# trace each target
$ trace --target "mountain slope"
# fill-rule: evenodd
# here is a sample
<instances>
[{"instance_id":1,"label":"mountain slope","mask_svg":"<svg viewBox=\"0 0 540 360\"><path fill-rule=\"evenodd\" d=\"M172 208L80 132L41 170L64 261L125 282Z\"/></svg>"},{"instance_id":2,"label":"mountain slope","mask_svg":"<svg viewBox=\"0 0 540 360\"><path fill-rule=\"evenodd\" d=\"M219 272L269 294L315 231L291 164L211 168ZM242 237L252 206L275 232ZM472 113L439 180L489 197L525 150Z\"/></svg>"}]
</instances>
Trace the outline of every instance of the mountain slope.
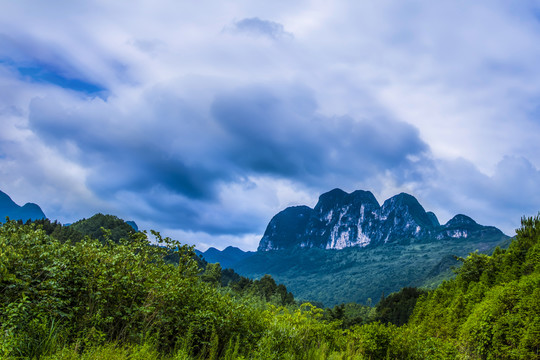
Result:
<instances>
[{"instance_id":1,"label":"mountain slope","mask_svg":"<svg viewBox=\"0 0 540 360\"><path fill-rule=\"evenodd\" d=\"M6 193L0 191L0 222L4 222L7 216L12 220L21 220L25 222L28 220L34 220L46 218L46 216L38 205L33 203L27 203L21 207L14 202Z\"/></svg>"},{"instance_id":2,"label":"mountain slope","mask_svg":"<svg viewBox=\"0 0 540 360\"><path fill-rule=\"evenodd\" d=\"M337 304L351 302L376 304L383 294L389 294L397 291L404 287L429 285L433 288L452 275L450 268L455 265L454 256L463 257L477 250L483 253L489 253L500 241L456 241L446 240L421 244L389 244L385 246L369 247L351 247L340 250L313 248L257 252L253 256L238 263L233 268L237 273L250 278L259 278L266 274L271 275L277 282L282 283L294 294L296 299L321 302L326 306L332 306Z\"/></svg>"}]
</instances>

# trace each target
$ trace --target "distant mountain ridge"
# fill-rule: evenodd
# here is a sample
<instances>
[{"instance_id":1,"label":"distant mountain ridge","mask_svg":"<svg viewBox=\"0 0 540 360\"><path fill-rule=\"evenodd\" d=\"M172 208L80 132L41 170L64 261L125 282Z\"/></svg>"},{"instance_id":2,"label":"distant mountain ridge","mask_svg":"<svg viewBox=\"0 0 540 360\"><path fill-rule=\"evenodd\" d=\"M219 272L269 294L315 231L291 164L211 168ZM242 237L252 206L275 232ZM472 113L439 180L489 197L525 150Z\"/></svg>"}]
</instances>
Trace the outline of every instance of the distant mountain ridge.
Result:
<instances>
[{"instance_id":1,"label":"distant mountain ridge","mask_svg":"<svg viewBox=\"0 0 540 360\"><path fill-rule=\"evenodd\" d=\"M259 244L258 251L267 251L303 248L338 249L354 247L378 246L384 244L407 244L449 240L508 238L500 230L492 226L482 226L466 215L458 214L442 226L433 212L427 212L414 196L404 193L391 197L380 206L372 192L359 190L349 193L339 189L335 189L321 195L315 207L299 206L286 208L272 218Z\"/></svg>"},{"instance_id":2,"label":"distant mountain ridge","mask_svg":"<svg viewBox=\"0 0 540 360\"><path fill-rule=\"evenodd\" d=\"M27 203L22 206L17 205L6 193L0 191L0 222L4 222L7 216L11 220L23 220L21 221L44 219L46 217L41 208L37 204L33 203Z\"/></svg>"},{"instance_id":3,"label":"distant mountain ridge","mask_svg":"<svg viewBox=\"0 0 540 360\"><path fill-rule=\"evenodd\" d=\"M213 247L208 248L205 252L199 252L207 262L212 263L220 263L222 268L231 268L238 263L243 260L255 254L255 252L249 251L244 251L236 247L230 246L221 251Z\"/></svg>"}]
</instances>

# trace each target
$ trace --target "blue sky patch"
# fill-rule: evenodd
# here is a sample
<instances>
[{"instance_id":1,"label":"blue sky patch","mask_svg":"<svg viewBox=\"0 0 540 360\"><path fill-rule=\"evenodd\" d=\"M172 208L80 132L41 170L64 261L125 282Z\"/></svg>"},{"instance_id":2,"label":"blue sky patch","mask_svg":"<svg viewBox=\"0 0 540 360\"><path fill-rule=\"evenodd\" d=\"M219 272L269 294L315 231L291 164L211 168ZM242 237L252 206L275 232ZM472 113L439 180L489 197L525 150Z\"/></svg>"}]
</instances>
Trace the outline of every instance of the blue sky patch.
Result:
<instances>
[{"instance_id":1,"label":"blue sky patch","mask_svg":"<svg viewBox=\"0 0 540 360\"><path fill-rule=\"evenodd\" d=\"M0 64L5 64L17 71L19 75L29 82L42 83L51 84L66 89L75 91L89 95L96 95L103 98L107 89L101 85L81 79L66 76L48 66L38 65L20 65L8 60L0 60Z\"/></svg>"}]
</instances>

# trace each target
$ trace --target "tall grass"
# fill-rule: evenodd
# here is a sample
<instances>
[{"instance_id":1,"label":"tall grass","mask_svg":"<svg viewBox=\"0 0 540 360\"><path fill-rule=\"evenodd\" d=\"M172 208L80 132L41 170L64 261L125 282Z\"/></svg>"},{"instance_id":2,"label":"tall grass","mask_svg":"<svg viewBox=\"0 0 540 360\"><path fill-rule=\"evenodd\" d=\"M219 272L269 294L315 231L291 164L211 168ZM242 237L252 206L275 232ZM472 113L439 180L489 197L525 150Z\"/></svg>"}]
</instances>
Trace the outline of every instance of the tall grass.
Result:
<instances>
[{"instance_id":1,"label":"tall grass","mask_svg":"<svg viewBox=\"0 0 540 360\"><path fill-rule=\"evenodd\" d=\"M220 351L217 337L215 337L208 346L195 357L188 346L181 346L172 353L166 354L159 351L155 343L148 341L142 344L121 344L117 342L111 342L99 345L88 346L81 350L83 341L61 347L58 343L58 348L54 349L48 354L41 353L0 356L4 360L36 359L43 360L211 360L215 359L232 360L278 360L354 360L365 359L355 351L353 346L348 346L342 350L330 350L330 347L325 341L318 346L311 347L300 353L295 349L282 348L279 353L272 349L258 349L249 354L239 355L239 341L230 340L228 344Z\"/></svg>"}]
</instances>

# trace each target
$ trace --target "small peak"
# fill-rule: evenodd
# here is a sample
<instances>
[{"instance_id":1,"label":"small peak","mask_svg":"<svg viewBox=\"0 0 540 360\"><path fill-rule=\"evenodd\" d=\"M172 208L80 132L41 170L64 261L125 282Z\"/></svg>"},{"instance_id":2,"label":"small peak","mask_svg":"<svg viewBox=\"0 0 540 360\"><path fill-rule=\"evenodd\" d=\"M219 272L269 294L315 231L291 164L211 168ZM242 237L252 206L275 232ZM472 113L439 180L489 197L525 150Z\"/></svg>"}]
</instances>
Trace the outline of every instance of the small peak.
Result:
<instances>
[{"instance_id":1,"label":"small peak","mask_svg":"<svg viewBox=\"0 0 540 360\"><path fill-rule=\"evenodd\" d=\"M426 213L431 222L434 227L440 226L440 223L437 217L433 212L430 211Z\"/></svg>"},{"instance_id":2,"label":"small peak","mask_svg":"<svg viewBox=\"0 0 540 360\"><path fill-rule=\"evenodd\" d=\"M445 227L461 226L466 225L479 225L473 219L467 216L462 214L459 214L455 216L445 224Z\"/></svg>"},{"instance_id":3,"label":"small peak","mask_svg":"<svg viewBox=\"0 0 540 360\"><path fill-rule=\"evenodd\" d=\"M205 251L202 253L205 254L205 255L218 253L220 252L217 248L213 247L210 247Z\"/></svg>"},{"instance_id":4,"label":"small peak","mask_svg":"<svg viewBox=\"0 0 540 360\"><path fill-rule=\"evenodd\" d=\"M46 218L46 216L42 210L37 204L33 203L27 203L19 209L19 216L22 220L29 219L33 220Z\"/></svg>"},{"instance_id":5,"label":"small peak","mask_svg":"<svg viewBox=\"0 0 540 360\"><path fill-rule=\"evenodd\" d=\"M423 208L415 197L409 194L403 192L390 198L384 202L383 207L388 207L394 205L406 205L415 207L419 207L423 209Z\"/></svg>"},{"instance_id":6,"label":"small peak","mask_svg":"<svg viewBox=\"0 0 540 360\"><path fill-rule=\"evenodd\" d=\"M40 211L41 209L38 204L32 203L27 203L22 206L23 209L35 210L39 209Z\"/></svg>"},{"instance_id":7,"label":"small peak","mask_svg":"<svg viewBox=\"0 0 540 360\"><path fill-rule=\"evenodd\" d=\"M433 217L428 215L423 207L414 196L403 192L385 201L382 207L383 211L389 213L396 210L400 212L400 216L404 216L406 214L404 212L405 208L407 213L414 218L418 225L423 226L432 227L434 221Z\"/></svg>"},{"instance_id":8,"label":"small peak","mask_svg":"<svg viewBox=\"0 0 540 360\"><path fill-rule=\"evenodd\" d=\"M314 209L318 213L325 213L339 204L342 204L344 200L349 194L338 188L336 188L319 196L319 199Z\"/></svg>"},{"instance_id":9,"label":"small peak","mask_svg":"<svg viewBox=\"0 0 540 360\"><path fill-rule=\"evenodd\" d=\"M226 248L222 250L222 253L242 253L245 252L241 249L237 247L231 246L227 246Z\"/></svg>"},{"instance_id":10,"label":"small peak","mask_svg":"<svg viewBox=\"0 0 540 360\"><path fill-rule=\"evenodd\" d=\"M349 194L347 193L341 189L337 188L334 189L319 196L319 201L325 200L323 201L329 200L340 199Z\"/></svg>"},{"instance_id":11,"label":"small peak","mask_svg":"<svg viewBox=\"0 0 540 360\"><path fill-rule=\"evenodd\" d=\"M359 190L357 190L348 195L352 198L362 203L376 204L379 208L379 204L374 195L369 191Z\"/></svg>"},{"instance_id":12,"label":"small peak","mask_svg":"<svg viewBox=\"0 0 540 360\"><path fill-rule=\"evenodd\" d=\"M392 198L394 198L399 201L406 202L413 202L417 203L418 202L416 198L408 193L402 192Z\"/></svg>"}]
</instances>

